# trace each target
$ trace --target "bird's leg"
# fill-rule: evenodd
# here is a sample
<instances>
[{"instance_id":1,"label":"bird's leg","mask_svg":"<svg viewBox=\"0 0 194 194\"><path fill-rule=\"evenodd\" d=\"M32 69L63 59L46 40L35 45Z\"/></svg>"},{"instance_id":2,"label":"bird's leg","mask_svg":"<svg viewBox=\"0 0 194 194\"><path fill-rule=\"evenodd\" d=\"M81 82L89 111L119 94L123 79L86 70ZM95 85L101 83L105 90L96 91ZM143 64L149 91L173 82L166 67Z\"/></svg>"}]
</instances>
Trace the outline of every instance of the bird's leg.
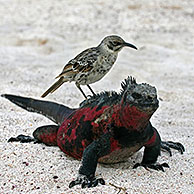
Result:
<instances>
[{"instance_id":1,"label":"bird's leg","mask_svg":"<svg viewBox=\"0 0 194 194\"><path fill-rule=\"evenodd\" d=\"M87 86L94 96L96 95L92 89L88 84Z\"/></svg>"},{"instance_id":2,"label":"bird's leg","mask_svg":"<svg viewBox=\"0 0 194 194\"><path fill-rule=\"evenodd\" d=\"M81 88L79 84L76 83L77 88L78 88L86 99L87 99L87 97Z\"/></svg>"}]
</instances>

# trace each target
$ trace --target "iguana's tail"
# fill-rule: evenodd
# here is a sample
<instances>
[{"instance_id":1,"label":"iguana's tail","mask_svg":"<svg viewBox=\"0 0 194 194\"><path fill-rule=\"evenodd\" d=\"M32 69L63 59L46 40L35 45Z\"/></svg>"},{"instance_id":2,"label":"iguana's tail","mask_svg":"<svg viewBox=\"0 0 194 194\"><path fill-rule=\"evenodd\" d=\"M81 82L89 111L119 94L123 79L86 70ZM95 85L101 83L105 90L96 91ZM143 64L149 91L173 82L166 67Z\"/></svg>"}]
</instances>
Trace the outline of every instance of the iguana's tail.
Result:
<instances>
[{"instance_id":1,"label":"iguana's tail","mask_svg":"<svg viewBox=\"0 0 194 194\"><path fill-rule=\"evenodd\" d=\"M59 125L61 125L65 118L66 118L76 109L72 109L63 105L53 102L38 100L30 98L7 94L0 95L13 103L24 109L29 111L30 112L35 112L41 114L45 116L51 120Z\"/></svg>"}]
</instances>

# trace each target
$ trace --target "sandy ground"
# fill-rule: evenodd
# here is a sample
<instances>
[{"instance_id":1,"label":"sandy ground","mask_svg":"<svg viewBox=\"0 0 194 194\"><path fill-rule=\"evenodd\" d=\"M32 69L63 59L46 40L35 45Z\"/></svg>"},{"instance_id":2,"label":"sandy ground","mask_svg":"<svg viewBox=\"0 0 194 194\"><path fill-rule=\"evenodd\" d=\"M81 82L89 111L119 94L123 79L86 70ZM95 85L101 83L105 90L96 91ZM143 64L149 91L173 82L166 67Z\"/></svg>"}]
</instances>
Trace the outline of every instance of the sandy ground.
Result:
<instances>
[{"instance_id":1,"label":"sandy ground","mask_svg":"<svg viewBox=\"0 0 194 194\"><path fill-rule=\"evenodd\" d=\"M168 1L160 0L151 1L143 0L124 1L98 0L91 1L77 0L54 0L0 0L0 94L7 93L38 98L53 82L56 75L60 73L65 63L85 48L97 45L104 36L112 34L117 34L138 47L138 51L126 48L121 52L115 66L105 78L91 87L97 92L104 90L119 90L120 82L129 75L136 77L138 82L146 82L157 87L158 94L161 99L159 108L152 118L152 123L159 131L163 140L179 141L185 145L186 152L182 155L174 150L171 158L166 152L159 158L159 162L168 162L171 168L164 172L148 171L142 168L132 169L134 163L142 160L142 150L127 162L110 166L98 165L96 174L103 177L106 181L106 186L99 186L95 188L81 190L79 186L69 190L68 183L76 177L80 162L67 156L56 147L47 147L43 145L33 144L7 143L8 139L21 133L31 135L35 128L52 122L40 115L27 112L0 97L0 193L4 194L13 193L57 193L61 194L72 193L117 193L119 190L108 184L110 183L126 188L126 193L182 193L189 194L194 193L194 140L193 136L194 126L194 21L194 1L188 0L172 0ZM84 99L73 83L64 85L52 95L47 96L47 100L53 100L75 108ZM83 89L88 92L87 87Z\"/></svg>"}]
</instances>

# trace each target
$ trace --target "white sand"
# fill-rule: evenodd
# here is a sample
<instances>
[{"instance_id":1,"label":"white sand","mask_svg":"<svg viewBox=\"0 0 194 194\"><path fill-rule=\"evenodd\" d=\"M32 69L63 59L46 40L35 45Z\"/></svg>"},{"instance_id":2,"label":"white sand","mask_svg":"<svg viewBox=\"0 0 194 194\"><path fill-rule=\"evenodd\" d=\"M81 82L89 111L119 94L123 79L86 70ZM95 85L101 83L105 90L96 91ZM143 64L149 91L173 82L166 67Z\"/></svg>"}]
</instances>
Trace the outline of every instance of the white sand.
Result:
<instances>
[{"instance_id":1,"label":"white sand","mask_svg":"<svg viewBox=\"0 0 194 194\"><path fill-rule=\"evenodd\" d=\"M194 140L193 136L194 126L194 1L188 0L173 0L169 1L159 0L152 1L144 0L125 1L97 0L93 1L75 0L54 0L0 0L0 94L7 93L38 98L53 82L55 76L62 70L64 63L86 48L97 45L104 36L111 34L118 34L141 49L137 51L127 48L121 52L116 64L110 73L101 81L91 86L97 92L104 90L119 90L120 82L129 75L136 77L138 82L147 82L157 87L159 97L163 99L158 110L152 118L152 122L159 131L163 140L179 141L185 145L186 152L182 155L174 150L171 158L166 152L159 158L159 162L168 162L171 168L164 172L148 171L142 168L132 170L133 162L141 161L142 152L138 153L126 163L108 166L98 165L96 174L103 177L106 181L106 186L99 186L95 188L81 190L79 186L72 189L68 189L69 182L76 178L80 162L66 156L56 147L47 147L43 145L33 144L7 143L8 139L21 133L31 135L35 128L52 122L42 116L25 111L4 99L0 97L0 193L4 194L13 193L57 193L61 194L72 193L115 193L119 192L110 183L126 188L127 193L182 193L189 194L194 193ZM73 83L64 85L52 95L49 95L46 99L60 102L75 108L84 99ZM59 176L55 180L53 176Z\"/></svg>"}]
</instances>

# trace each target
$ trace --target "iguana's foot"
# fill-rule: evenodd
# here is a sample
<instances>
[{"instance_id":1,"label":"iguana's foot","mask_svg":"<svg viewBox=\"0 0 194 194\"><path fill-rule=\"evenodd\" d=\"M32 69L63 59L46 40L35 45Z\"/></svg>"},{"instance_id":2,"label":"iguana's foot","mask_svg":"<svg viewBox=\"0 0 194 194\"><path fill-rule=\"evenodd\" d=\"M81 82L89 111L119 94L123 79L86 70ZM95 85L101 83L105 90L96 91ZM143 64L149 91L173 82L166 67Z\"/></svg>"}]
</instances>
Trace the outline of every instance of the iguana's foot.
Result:
<instances>
[{"instance_id":1,"label":"iguana's foot","mask_svg":"<svg viewBox=\"0 0 194 194\"><path fill-rule=\"evenodd\" d=\"M144 167L147 171L149 169L147 168L153 169L159 171L160 171L160 170L164 172L164 167L167 168L169 168L169 165L167 163L157 164L149 164L137 163L133 166L133 170L134 169L140 166Z\"/></svg>"},{"instance_id":2,"label":"iguana's foot","mask_svg":"<svg viewBox=\"0 0 194 194\"><path fill-rule=\"evenodd\" d=\"M19 135L16 137L12 137L7 141L10 142L14 142L27 143L31 142L38 143L40 142L36 139L32 137L23 135Z\"/></svg>"},{"instance_id":3,"label":"iguana's foot","mask_svg":"<svg viewBox=\"0 0 194 194\"><path fill-rule=\"evenodd\" d=\"M69 188L72 188L73 186L81 184L81 188L88 188L97 186L98 184L99 183L103 185L105 185L105 183L104 179L101 178L97 179L93 176L92 177L88 177L85 175L79 175L75 181L73 181L69 184Z\"/></svg>"},{"instance_id":4,"label":"iguana's foot","mask_svg":"<svg viewBox=\"0 0 194 194\"><path fill-rule=\"evenodd\" d=\"M185 150L184 146L180 143L178 142L166 141L162 141L161 144L161 149L163 149L167 151L170 155L171 157L172 155L171 148L177 150L178 150L182 155Z\"/></svg>"}]
</instances>

